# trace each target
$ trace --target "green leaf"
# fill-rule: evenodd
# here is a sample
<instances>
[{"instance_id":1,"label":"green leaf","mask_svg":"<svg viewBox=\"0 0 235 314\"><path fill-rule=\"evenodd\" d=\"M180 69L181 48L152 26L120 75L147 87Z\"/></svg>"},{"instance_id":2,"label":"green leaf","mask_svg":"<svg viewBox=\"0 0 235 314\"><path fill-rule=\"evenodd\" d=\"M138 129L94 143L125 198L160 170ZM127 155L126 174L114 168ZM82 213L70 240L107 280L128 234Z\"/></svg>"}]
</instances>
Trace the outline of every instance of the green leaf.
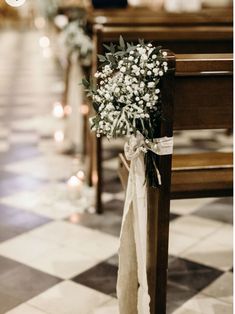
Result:
<instances>
[{"instance_id":1,"label":"green leaf","mask_svg":"<svg viewBox=\"0 0 235 314\"><path fill-rule=\"evenodd\" d=\"M104 47L109 51L111 51L111 47L109 45L103 44Z\"/></svg>"},{"instance_id":2,"label":"green leaf","mask_svg":"<svg viewBox=\"0 0 235 314\"><path fill-rule=\"evenodd\" d=\"M98 57L100 62L105 62L106 60L105 56L98 54L97 53L97 57Z\"/></svg>"},{"instance_id":3,"label":"green leaf","mask_svg":"<svg viewBox=\"0 0 235 314\"><path fill-rule=\"evenodd\" d=\"M122 36L120 34L119 43L119 44L122 50L125 50L126 44L125 46L125 42Z\"/></svg>"},{"instance_id":4,"label":"green leaf","mask_svg":"<svg viewBox=\"0 0 235 314\"><path fill-rule=\"evenodd\" d=\"M113 53L114 55L115 51L115 46L112 42L110 45L110 49L111 53Z\"/></svg>"},{"instance_id":5,"label":"green leaf","mask_svg":"<svg viewBox=\"0 0 235 314\"><path fill-rule=\"evenodd\" d=\"M89 88L90 86L90 84L88 80L84 78L82 79L82 83L85 88Z\"/></svg>"}]
</instances>

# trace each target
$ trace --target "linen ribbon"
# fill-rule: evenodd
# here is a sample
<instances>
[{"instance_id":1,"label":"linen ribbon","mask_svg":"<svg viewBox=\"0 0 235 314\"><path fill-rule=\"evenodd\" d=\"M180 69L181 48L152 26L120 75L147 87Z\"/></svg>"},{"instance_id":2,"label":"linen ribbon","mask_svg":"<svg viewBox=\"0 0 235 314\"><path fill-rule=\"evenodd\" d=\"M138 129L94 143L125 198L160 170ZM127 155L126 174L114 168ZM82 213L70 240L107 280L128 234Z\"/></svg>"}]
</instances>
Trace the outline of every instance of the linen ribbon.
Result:
<instances>
[{"instance_id":1,"label":"linen ribbon","mask_svg":"<svg viewBox=\"0 0 235 314\"><path fill-rule=\"evenodd\" d=\"M124 150L126 158L131 161L123 217L120 237L119 256L119 266L117 288L117 293L119 305L119 314L150 314L150 298L148 290L147 271L147 193L145 181L144 151L150 150L159 155L167 155L172 154L173 148L173 137L165 137L156 139L152 142L145 141L142 134L139 133L135 136L131 136L129 140L124 146ZM160 180L160 173L158 170L158 176Z\"/></svg>"}]
</instances>

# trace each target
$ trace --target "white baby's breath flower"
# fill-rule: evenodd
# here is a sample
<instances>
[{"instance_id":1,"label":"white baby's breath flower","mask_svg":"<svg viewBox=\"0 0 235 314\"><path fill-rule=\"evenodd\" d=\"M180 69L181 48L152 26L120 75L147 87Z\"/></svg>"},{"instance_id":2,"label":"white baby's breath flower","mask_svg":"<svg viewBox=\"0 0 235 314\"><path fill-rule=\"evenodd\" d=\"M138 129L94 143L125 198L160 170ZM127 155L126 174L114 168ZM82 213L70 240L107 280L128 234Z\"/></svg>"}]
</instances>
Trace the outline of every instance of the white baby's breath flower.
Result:
<instances>
[{"instance_id":1,"label":"white baby's breath flower","mask_svg":"<svg viewBox=\"0 0 235 314\"><path fill-rule=\"evenodd\" d=\"M165 51L161 54L165 57L167 56L167 52Z\"/></svg>"},{"instance_id":2,"label":"white baby's breath flower","mask_svg":"<svg viewBox=\"0 0 235 314\"><path fill-rule=\"evenodd\" d=\"M133 61L134 59L133 55L132 57L131 55L128 59L129 61Z\"/></svg>"},{"instance_id":3,"label":"white baby's breath flower","mask_svg":"<svg viewBox=\"0 0 235 314\"><path fill-rule=\"evenodd\" d=\"M159 72L159 76L163 76L164 72L163 74L163 71L160 70Z\"/></svg>"},{"instance_id":4,"label":"white baby's breath flower","mask_svg":"<svg viewBox=\"0 0 235 314\"><path fill-rule=\"evenodd\" d=\"M145 101L149 101L150 97L150 95L148 93L144 95L143 100Z\"/></svg>"},{"instance_id":5,"label":"white baby's breath flower","mask_svg":"<svg viewBox=\"0 0 235 314\"><path fill-rule=\"evenodd\" d=\"M122 66L120 69L120 71L124 73L125 71L126 73L126 67Z\"/></svg>"},{"instance_id":6,"label":"white baby's breath flower","mask_svg":"<svg viewBox=\"0 0 235 314\"><path fill-rule=\"evenodd\" d=\"M150 75L148 76L152 75L152 73L149 69L149 71L147 71L147 75Z\"/></svg>"},{"instance_id":7,"label":"white baby's breath flower","mask_svg":"<svg viewBox=\"0 0 235 314\"><path fill-rule=\"evenodd\" d=\"M152 54L152 58L154 61L157 57L157 55L155 53L153 56Z\"/></svg>"},{"instance_id":8,"label":"white baby's breath flower","mask_svg":"<svg viewBox=\"0 0 235 314\"><path fill-rule=\"evenodd\" d=\"M149 88L151 88L155 87L155 83L153 82L149 82L148 85Z\"/></svg>"}]
</instances>

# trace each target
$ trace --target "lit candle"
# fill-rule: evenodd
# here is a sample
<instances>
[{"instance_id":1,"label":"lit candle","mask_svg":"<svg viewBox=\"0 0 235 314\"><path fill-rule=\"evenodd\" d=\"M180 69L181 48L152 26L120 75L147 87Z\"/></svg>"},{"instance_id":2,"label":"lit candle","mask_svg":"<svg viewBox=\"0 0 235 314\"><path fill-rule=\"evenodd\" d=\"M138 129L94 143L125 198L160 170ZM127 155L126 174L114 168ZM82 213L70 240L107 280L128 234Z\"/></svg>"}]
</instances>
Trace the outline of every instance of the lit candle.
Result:
<instances>
[{"instance_id":1,"label":"lit candle","mask_svg":"<svg viewBox=\"0 0 235 314\"><path fill-rule=\"evenodd\" d=\"M56 118L63 118L64 116L64 109L61 103L59 102L55 102L53 106L53 116Z\"/></svg>"},{"instance_id":2,"label":"lit candle","mask_svg":"<svg viewBox=\"0 0 235 314\"><path fill-rule=\"evenodd\" d=\"M48 48L50 45L50 39L46 36L42 36L39 40L39 44L41 48Z\"/></svg>"},{"instance_id":3,"label":"lit candle","mask_svg":"<svg viewBox=\"0 0 235 314\"><path fill-rule=\"evenodd\" d=\"M77 177L82 181L84 181L85 177L85 175L84 171L80 170L77 172Z\"/></svg>"},{"instance_id":4,"label":"lit candle","mask_svg":"<svg viewBox=\"0 0 235 314\"><path fill-rule=\"evenodd\" d=\"M67 182L69 197L72 199L76 199L80 197L81 195L82 182L77 176L73 175Z\"/></svg>"},{"instance_id":5,"label":"lit candle","mask_svg":"<svg viewBox=\"0 0 235 314\"><path fill-rule=\"evenodd\" d=\"M55 142L59 144L63 142L64 140L64 132L60 130L59 130L55 132L54 135Z\"/></svg>"}]
</instances>

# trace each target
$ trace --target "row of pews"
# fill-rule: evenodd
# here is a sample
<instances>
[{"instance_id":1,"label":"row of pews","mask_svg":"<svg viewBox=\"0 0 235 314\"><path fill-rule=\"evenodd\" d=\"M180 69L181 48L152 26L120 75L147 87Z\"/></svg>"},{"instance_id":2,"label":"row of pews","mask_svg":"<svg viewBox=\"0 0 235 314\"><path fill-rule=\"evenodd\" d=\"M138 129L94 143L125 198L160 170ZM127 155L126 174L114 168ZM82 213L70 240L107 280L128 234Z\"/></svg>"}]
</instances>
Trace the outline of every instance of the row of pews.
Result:
<instances>
[{"instance_id":1,"label":"row of pews","mask_svg":"<svg viewBox=\"0 0 235 314\"><path fill-rule=\"evenodd\" d=\"M156 11L148 8L134 8L130 7L126 9L108 10L95 10L87 9L87 27L93 39L94 50L92 67L86 72L88 77L97 71L99 64L96 55L105 53L104 44L117 42L121 34L126 41L137 42L139 38L162 45L168 52L169 71L163 82L163 98L165 119L159 127L159 137L172 136L175 130L232 129L233 77L233 16L231 8L205 9L197 13L179 13L175 14ZM156 157L162 176L162 185L159 189L148 188L148 277L151 300L151 314L166 314L168 256L169 216L171 199L225 196L232 195L232 153L210 152L197 154L162 156ZM102 138L97 138L88 132L84 136L89 145L86 152L90 158L89 169L90 182L96 187L96 207L97 213L102 214L102 195L104 180L102 164L104 148ZM119 173L124 189L127 183L129 165L121 153ZM86 126L84 130L90 129Z\"/></svg>"}]
</instances>

